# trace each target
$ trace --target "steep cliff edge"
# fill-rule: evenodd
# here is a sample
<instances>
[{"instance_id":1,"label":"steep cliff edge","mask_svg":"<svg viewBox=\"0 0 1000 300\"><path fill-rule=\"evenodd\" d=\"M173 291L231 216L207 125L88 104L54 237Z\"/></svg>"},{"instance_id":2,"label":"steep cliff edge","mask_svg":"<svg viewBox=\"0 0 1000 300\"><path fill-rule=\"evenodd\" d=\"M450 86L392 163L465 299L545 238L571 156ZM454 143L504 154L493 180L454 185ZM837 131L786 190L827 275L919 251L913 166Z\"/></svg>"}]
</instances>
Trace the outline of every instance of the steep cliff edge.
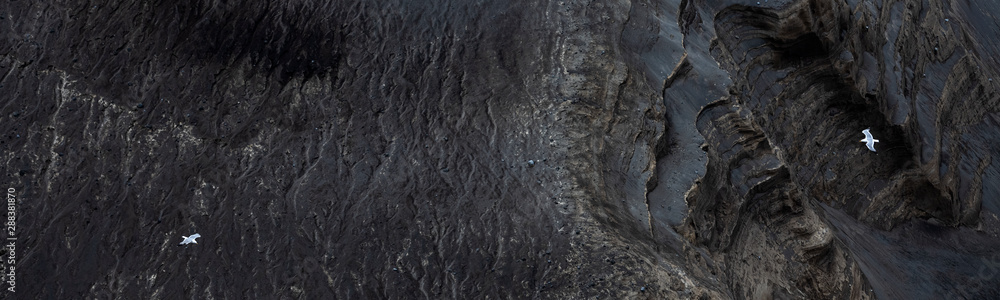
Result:
<instances>
[{"instance_id":1,"label":"steep cliff edge","mask_svg":"<svg viewBox=\"0 0 1000 300\"><path fill-rule=\"evenodd\" d=\"M996 38L977 35L967 6L949 2L766 1L762 3L689 1L687 15L708 14L717 34L711 53L734 81L730 96L703 109L698 117L698 128L706 138L709 160L707 175L687 197L691 209L686 231L692 241L709 249L729 272L727 280L735 293L750 298L765 294L812 298L847 297L909 298L929 296L982 298L998 295L997 276L988 266L995 265L1000 238L997 234L998 165L991 162L997 152L999 98L993 78L998 67L989 54L996 51ZM881 140L873 153L858 142L867 127ZM741 272L747 262L733 258L753 256L754 251L766 251L759 258L769 261ZM689 21L681 26L700 26L699 21Z\"/></svg>"}]
</instances>

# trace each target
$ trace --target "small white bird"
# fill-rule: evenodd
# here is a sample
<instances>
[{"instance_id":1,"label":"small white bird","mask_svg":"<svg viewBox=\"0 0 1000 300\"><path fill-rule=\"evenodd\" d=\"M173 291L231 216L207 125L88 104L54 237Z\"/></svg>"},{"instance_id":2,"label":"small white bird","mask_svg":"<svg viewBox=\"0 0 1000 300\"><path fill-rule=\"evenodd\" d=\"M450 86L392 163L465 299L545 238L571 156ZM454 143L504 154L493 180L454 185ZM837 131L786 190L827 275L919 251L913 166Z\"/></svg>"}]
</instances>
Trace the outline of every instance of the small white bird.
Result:
<instances>
[{"instance_id":1,"label":"small white bird","mask_svg":"<svg viewBox=\"0 0 1000 300\"><path fill-rule=\"evenodd\" d=\"M183 236L181 237L185 239L178 245L183 245L193 243L197 244L196 238L200 237L200 234L197 234L197 233L190 236Z\"/></svg>"},{"instance_id":2,"label":"small white bird","mask_svg":"<svg viewBox=\"0 0 1000 300\"><path fill-rule=\"evenodd\" d=\"M875 152L874 143L879 142L879 140L873 138L872 134L870 132L870 128L862 131L865 136L865 138L859 141L866 143L866 145L870 151Z\"/></svg>"}]
</instances>

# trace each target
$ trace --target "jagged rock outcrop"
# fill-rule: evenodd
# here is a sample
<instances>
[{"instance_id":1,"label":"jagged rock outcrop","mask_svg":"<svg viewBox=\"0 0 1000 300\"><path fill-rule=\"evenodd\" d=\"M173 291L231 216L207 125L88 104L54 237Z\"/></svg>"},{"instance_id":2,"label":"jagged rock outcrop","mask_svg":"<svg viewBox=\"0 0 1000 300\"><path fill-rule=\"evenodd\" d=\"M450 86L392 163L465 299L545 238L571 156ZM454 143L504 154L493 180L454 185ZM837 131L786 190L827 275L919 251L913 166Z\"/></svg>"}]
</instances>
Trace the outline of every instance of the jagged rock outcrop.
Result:
<instances>
[{"instance_id":1,"label":"jagged rock outcrop","mask_svg":"<svg viewBox=\"0 0 1000 300\"><path fill-rule=\"evenodd\" d=\"M789 171L760 130L726 97L709 105L699 114L698 127L706 139L708 155L710 159L705 176L689 194L688 202L691 206L688 227L681 230L699 245L704 245L724 271L735 297L748 299L765 297L788 298L869 298L873 296L857 264L836 238L833 229L816 210L816 203L803 193L790 176Z\"/></svg>"},{"instance_id":2,"label":"jagged rock outcrop","mask_svg":"<svg viewBox=\"0 0 1000 300\"><path fill-rule=\"evenodd\" d=\"M980 55L994 38L975 35L969 27L970 7L944 2L777 1L760 3L687 1L682 27L706 26L702 15L711 15L716 36L711 53L733 80L730 96L704 108L698 116L699 129L705 137L709 161L706 175L687 197L691 209L685 236L708 249L730 271L725 279L739 298L775 297L840 298L988 297L1000 293L993 285L998 278L979 271L995 255L998 236L996 200L1000 195L991 183L998 174L991 158L997 149L987 141L1000 129L994 118L1000 109L995 85L990 80L998 66ZM785 255L741 273L742 262L732 258L774 249L788 249ZM870 128L881 141L876 154L857 143L864 128ZM773 251L760 256L764 261L779 255ZM782 268L796 262L799 269ZM776 267L786 273L768 272Z\"/></svg>"}]
</instances>

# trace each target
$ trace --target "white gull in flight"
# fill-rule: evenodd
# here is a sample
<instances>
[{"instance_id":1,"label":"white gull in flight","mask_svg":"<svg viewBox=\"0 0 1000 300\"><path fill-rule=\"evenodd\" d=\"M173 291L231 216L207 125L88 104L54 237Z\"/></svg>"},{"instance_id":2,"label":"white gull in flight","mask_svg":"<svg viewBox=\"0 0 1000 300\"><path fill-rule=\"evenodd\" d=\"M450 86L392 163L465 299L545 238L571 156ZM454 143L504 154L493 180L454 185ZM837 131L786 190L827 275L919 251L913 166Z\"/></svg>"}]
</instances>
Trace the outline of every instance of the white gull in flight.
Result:
<instances>
[{"instance_id":1,"label":"white gull in flight","mask_svg":"<svg viewBox=\"0 0 1000 300\"><path fill-rule=\"evenodd\" d=\"M183 245L193 243L197 244L196 238L200 237L200 234L197 234L197 233L190 236L183 236L181 237L185 239L178 245Z\"/></svg>"},{"instance_id":2,"label":"white gull in flight","mask_svg":"<svg viewBox=\"0 0 1000 300\"><path fill-rule=\"evenodd\" d=\"M865 136L865 138L859 141L867 143L866 144L866 145L870 151L875 152L874 143L879 142L879 140L873 138L872 134L870 132L870 128L862 131Z\"/></svg>"}]
</instances>

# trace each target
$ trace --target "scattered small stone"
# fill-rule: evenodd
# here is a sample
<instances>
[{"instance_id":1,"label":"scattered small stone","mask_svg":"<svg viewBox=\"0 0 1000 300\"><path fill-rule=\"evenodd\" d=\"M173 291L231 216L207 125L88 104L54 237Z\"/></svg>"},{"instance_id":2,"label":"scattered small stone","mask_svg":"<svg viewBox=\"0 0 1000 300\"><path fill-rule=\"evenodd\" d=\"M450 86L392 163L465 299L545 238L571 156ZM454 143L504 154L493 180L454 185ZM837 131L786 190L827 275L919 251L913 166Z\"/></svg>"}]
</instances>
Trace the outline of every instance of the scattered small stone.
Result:
<instances>
[{"instance_id":1,"label":"scattered small stone","mask_svg":"<svg viewBox=\"0 0 1000 300\"><path fill-rule=\"evenodd\" d=\"M533 167L535 165L535 161L533 160L528 160L528 165L529 167Z\"/></svg>"},{"instance_id":2,"label":"scattered small stone","mask_svg":"<svg viewBox=\"0 0 1000 300\"><path fill-rule=\"evenodd\" d=\"M640 290L641 292L645 292L646 288L644 286L640 288Z\"/></svg>"}]
</instances>

